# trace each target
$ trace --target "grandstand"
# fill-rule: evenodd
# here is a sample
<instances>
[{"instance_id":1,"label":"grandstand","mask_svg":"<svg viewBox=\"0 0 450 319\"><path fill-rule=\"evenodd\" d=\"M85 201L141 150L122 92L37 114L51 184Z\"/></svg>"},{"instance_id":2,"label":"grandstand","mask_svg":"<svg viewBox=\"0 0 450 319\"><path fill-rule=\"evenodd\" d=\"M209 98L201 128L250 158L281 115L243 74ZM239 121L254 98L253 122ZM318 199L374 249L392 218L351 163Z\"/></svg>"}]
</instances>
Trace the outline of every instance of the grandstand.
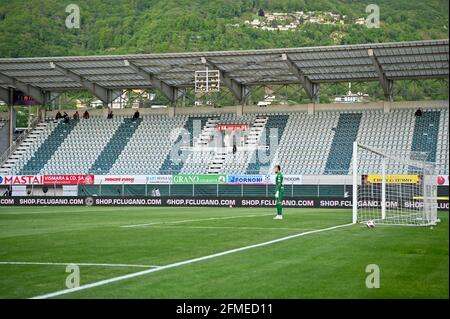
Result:
<instances>
[{"instance_id":1,"label":"grandstand","mask_svg":"<svg viewBox=\"0 0 450 319\"><path fill-rule=\"evenodd\" d=\"M125 116L118 116L111 120L96 115L87 120L54 121L50 120L36 128L31 135L34 139L17 150L2 167L4 173L14 175L43 174L165 174L193 173L204 174L210 173L210 166L215 162L215 173L258 174L268 174L275 163L282 163L286 174L315 175L346 175L351 173L352 145L355 140L383 149L421 151L429 154L428 160L437 164L440 174L448 174L448 107L424 109L421 117L414 117L415 109L394 109L387 113L382 110L336 111L318 111L311 115L307 112L251 113L239 117L233 114L176 115L172 117L165 115L144 115L141 119L133 120ZM257 139L238 140L238 151L234 155L230 146L216 146L208 137L216 132L209 126L227 123L244 123L250 125L249 133L256 127L260 132ZM175 162L170 158L180 143L185 146L179 161ZM398 167L398 174L408 174L406 167ZM366 172L376 172L378 167L365 167ZM270 144L272 134L277 138L277 145ZM217 153L223 158L221 163L214 161ZM265 149L270 146L270 152Z\"/></svg>"},{"instance_id":2,"label":"grandstand","mask_svg":"<svg viewBox=\"0 0 450 319\"><path fill-rule=\"evenodd\" d=\"M448 100L435 107L432 102L411 103L405 106L393 102L393 82L399 80L448 78L448 39L438 40L263 50L108 56L0 59L0 99L12 106L13 90L22 90L38 103L48 108L53 93L84 89L93 94L103 102L105 110L125 89L157 88L171 102L167 109L144 112L138 121L131 118L131 111L123 110L112 119L106 119L102 112L95 113L87 120L53 121L55 112L40 113L40 122L18 143L13 144L10 137L10 148L1 158L0 174L8 175L39 174L94 174L98 175L143 174L268 174L275 163L282 164L286 174L317 175L349 175L351 167L353 141L388 149L399 149L429 153L428 161L437 163L440 173L448 175ZM220 110L212 108L180 108L180 101L194 85L194 72L205 67L219 70L222 87L231 92L237 102L237 106ZM387 101L371 108L365 103L358 106L318 105L321 83L363 82L379 80ZM312 103L287 109L276 105L261 108L246 105L251 88L266 85L285 85L293 83L300 85ZM224 134L216 130L217 125L245 125L246 129L235 134ZM424 111L422 117L414 117L414 112L419 104ZM407 167L398 167L398 173L407 173ZM367 167L372 172L376 167Z\"/></svg>"}]
</instances>

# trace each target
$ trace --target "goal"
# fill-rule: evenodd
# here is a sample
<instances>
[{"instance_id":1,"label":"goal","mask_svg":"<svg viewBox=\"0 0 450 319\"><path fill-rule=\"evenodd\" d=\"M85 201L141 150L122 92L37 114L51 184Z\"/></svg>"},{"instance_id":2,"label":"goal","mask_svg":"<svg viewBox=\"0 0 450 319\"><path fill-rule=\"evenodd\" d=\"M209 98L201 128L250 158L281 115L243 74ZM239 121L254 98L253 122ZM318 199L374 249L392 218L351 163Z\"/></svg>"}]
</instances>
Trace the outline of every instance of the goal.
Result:
<instances>
[{"instance_id":1,"label":"goal","mask_svg":"<svg viewBox=\"0 0 450 319\"><path fill-rule=\"evenodd\" d=\"M388 150L359 144L354 141L352 166L353 178L353 223L364 223L371 219L377 224L408 225L415 225L419 226L434 225L438 222L437 215L437 190L435 170L435 165L427 161L428 153L402 150Z\"/></svg>"}]
</instances>

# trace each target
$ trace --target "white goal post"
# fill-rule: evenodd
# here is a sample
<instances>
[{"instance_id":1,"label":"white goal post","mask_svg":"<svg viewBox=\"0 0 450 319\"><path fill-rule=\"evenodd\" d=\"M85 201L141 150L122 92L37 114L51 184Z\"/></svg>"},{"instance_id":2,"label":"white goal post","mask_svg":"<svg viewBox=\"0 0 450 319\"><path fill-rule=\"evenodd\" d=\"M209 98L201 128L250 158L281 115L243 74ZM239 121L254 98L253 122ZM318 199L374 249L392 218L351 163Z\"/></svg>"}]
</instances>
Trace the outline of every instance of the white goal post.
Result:
<instances>
[{"instance_id":1,"label":"white goal post","mask_svg":"<svg viewBox=\"0 0 450 319\"><path fill-rule=\"evenodd\" d=\"M423 152L415 152L406 150L388 150L359 144L354 141L353 150L352 168L353 206L353 223L364 223L371 219L377 224L408 225L422 226L434 225L438 222L437 215L437 177L435 173L435 164L427 161L428 154Z\"/></svg>"}]
</instances>

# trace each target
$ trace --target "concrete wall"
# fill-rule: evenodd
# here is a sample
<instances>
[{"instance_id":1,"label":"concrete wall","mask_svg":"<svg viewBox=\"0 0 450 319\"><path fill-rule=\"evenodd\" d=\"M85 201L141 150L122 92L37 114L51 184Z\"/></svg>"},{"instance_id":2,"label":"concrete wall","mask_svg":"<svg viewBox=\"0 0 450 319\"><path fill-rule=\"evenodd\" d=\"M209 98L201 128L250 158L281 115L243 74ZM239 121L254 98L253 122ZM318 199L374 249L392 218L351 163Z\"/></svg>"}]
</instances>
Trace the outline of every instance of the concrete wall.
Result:
<instances>
[{"instance_id":1,"label":"concrete wall","mask_svg":"<svg viewBox=\"0 0 450 319\"><path fill-rule=\"evenodd\" d=\"M352 104L344 103L316 104L311 103L307 104L291 105L271 105L266 107L250 106L227 106L219 108L209 107L204 106L198 107L180 107L174 108L170 107L158 109L144 108L139 109L140 115L150 115L165 114L171 116L178 114L188 115L199 114L244 113L268 113L291 112L306 112L311 113L325 111L352 111L375 110L383 110L386 112L395 109L440 108L449 108L449 100L431 100L429 101L414 101L388 102L382 101L378 102L356 103ZM136 109L114 109L113 111L115 116L132 116ZM89 109L90 116L102 116L106 118L109 109ZM56 115L57 111L46 111L45 118L52 118ZM77 110L65 110L71 117ZM78 109L80 117L86 109Z\"/></svg>"},{"instance_id":2,"label":"concrete wall","mask_svg":"<svg viewBox=\"0 0 450 319\"><path fill-rule=\"evenodd\" d=\"M355 103L340 103L318 104L309 103L311 104L291 105L272 105L267 107L247 106L244 107L244 113L292 112L306 112L335 111L353 111L376 110L383 110L386 112L393 109L406 109L429 108L449 108L449 100L437 100L433 101L429 101L412 101L390 102L381 101L379 102Z\"/></svg>"}]
</instances>

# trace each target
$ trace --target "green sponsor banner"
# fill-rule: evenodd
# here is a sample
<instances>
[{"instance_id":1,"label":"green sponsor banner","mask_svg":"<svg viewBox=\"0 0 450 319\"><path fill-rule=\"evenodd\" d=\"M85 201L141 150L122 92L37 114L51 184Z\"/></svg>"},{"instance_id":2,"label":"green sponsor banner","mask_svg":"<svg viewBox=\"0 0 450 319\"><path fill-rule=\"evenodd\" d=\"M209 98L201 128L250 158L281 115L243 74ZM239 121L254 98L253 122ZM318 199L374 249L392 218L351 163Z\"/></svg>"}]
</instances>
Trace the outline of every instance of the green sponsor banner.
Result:
<instances>
[{"instance_id":1,"label":"green sponsor banner","mask_svg":"<svg viewBox=\"0 0 450 319\"><path fill-rule=\"evenodd\" d=\"M180 174L178 175L173 175L172 178L172 183L175 184L225 184L227 180L226 175L222 174Z\"/></svg>"}]
</instances>

